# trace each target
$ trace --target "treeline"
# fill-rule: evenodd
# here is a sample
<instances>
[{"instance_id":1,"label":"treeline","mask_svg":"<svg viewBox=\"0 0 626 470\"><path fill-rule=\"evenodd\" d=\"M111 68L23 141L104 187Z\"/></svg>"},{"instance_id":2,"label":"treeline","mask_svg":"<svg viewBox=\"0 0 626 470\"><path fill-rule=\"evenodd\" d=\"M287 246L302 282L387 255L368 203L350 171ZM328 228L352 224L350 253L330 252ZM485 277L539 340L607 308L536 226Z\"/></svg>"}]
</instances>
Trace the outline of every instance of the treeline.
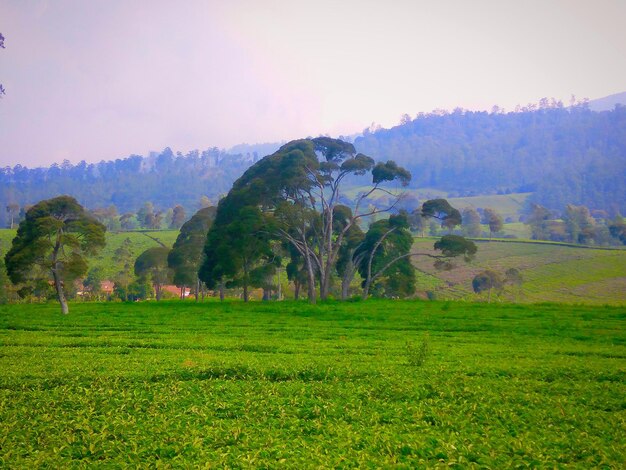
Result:
<instances>
[{"instance_id":1,"label":"treeline","mask_svg":"<svg viewBox=\"0 0 626 470\"><path fill-rule=\"evenodd\" d=\"M138 211L148 200L160 211L165 212L170 208L173 201L185 208L186 212L191 214L197 210L202 196L215 200L222 194L227 193L235 179L260 158L258 152L232 154L214 147L203 151L194 150L184 155L167 148L160 153L154 153L145 158L135 155L122 159L91 164L84 161L74 165L68 161L45 168L30 169L21 165L0 168L0 202L2 206L0 213L0 226L9 227L12 215L8 208L17 206L19 211L42 200L64 194L72 195L85 207L92 209L113 207L121 214Z\"/></svg>"},{"instance_id":2,"label":"treeline","mask_svg":"<svg viewBox=\"0 0 626 470\"><path fill-rule=\"evenodd\" d=\"M537 105L531 105L506 114L497 108L490 112L472 112L459 109L452 112L442 111L418 115L415 119L405 116L402 124L391 129L366 130L363 136L355 139L355 146L361 152L377 156L381 160L392 159L407 168L414 175L410 186L435 188L448 191L450 197L513 192L533 192L531 200L550 209L564 210L567 204L584 205L590 208L625 213L626 206L626 107L617 106L612 111L592 112L584 102L567 108L559 102L543 100Z\"/></svg>"},{"instance_id":3,"label":"treeline","mask_svg":"<svg viewBox=\"0 0 626 470\"><path fill-rule=\"evenodd\" d=\"M394 160L412 173L411 187L445 189L450 197L515 192L532 192L531 201L553 210L564 211L567 204L583 205L592 210L604 210L613 216L626 211L626 107L617 106L612 111L594 112L583 102L567 108L558 102L543 100L537 105L531 105L506 114L495 106L492 112L441 111L404 118L402 124L391 129L367 130L353 142L357 151L376 156L379 161ZM44 168L30 169L20 165L0 168L0 208L18 205L18 211L41 200L63 194L73 195L83 206L91 209L115 207L120 215L136 211L149 200L160 212L165 212L175 204L180 204L189 215L199 208L198 202L203 195L214 201L228 192L234 182L247 168L277 148L277 144L262 144L254 146L242 145L227 151L215 148L183 154L169 149L143 157L135 155L126 158L89 164L84 161L74 165L67 161ZM0 227L10 226L11 211L0 210Z\"/></svg>"}]
</instances>

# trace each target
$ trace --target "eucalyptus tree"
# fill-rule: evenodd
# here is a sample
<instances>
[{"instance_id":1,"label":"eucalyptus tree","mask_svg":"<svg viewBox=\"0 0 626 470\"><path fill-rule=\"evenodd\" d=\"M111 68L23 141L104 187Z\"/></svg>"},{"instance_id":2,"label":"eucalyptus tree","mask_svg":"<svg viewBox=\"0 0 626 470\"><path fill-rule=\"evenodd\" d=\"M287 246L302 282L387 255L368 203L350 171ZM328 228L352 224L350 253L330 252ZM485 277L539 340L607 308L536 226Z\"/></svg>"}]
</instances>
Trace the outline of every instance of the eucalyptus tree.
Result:
<instances>
[{"instance_id":1,"label":"eucalyptus tree","mask_svg":"<svg viewBox=\"0 0 626 470\"><path fill-rule=\"evenodd\" d=\"M168 265L173 272L173 280L174 284L184 290L185 287L195 286L195 296L197 302L200 288L200 282L198 276L198 271L202 260L203 250L207 235L215 217L216 207L206 207L198 211L186 222L181 226L179 234L171 250L168 255Z\"/></svg>"},{"instance_id":2,"label":"eucalyptus tree","mask_svg":"<svg viewBox=\"0 0 626 470\"><path fill-rule=\"evenodd\" d=\"M410 174L393 162L375 163L372 158L356 152L353 144L325 137L293 141L283 146L275 153L264 158L251 167L236 181L228 195L220 201L215 223L209 232L205 249L206 259L200 271L201 277L206 282L213 282L220 276L232 276L244 269L240 258L244 250L257 247L248 259L257 262L263 259L269 262L268 254L262 248L269 247L271 238L279 238L290 244L302 258L307 277L308 297L313 304L316 300L316 280L319 280L320 298L327 298L339 253L348 232L364 218L392 209L401 197L385 188L383 184L397 181L405 187L410 180ZM372 186L357 196L350 213L338 224L335 212L341 204L342 185L349 176L360 176L371 174ZM393 199L386 207L364 208L366 200L377 193L385 193ZM238 220L246 213L255 213L259 223L239 227L231 240L223 236L238 224Z\"/></svg>"},{"instance_id":3,"label":"eucalyptus tree","mask_svg":"<svg viewBox=\"0 0 626 470\"><path fill-rule=\"evenodd\" d=\"M76 200L69 196L61 196L52 199L41 201L28 210L24 219L20 224L11 248L5 258L7 272L13 284L33 282L44 277L51 277L53 281L59 303L63 314L67 314L69 310L64 290L73 281L86 273L87 267L86 256L94 254L105 245L105 237L106 227L90 216Z\"/></svg>"},{"instance_id":4,"label":"eucalyptus tree","mask_svg":"<svg viewBox=\"0 0 626 470\"><path fill-rule=\"evenodd\" d=\"M483 212L483 222L487 224L489 228L490 236L489 238L491 239L494 233L501 231L503 227L503 220L501 215L497 213L496 209L489 208L485 208Z\"/></svg>"},{"instance_id":5,"label":"eucalyptus tree","mask_svg":"<svg viewBox=\"0 0 626 470\"><path fill-rule=\"evenodd\" d=\"M399 201L402 195L385 188L385 183L398 182L404 187L410 182L411 174L391 161L375 163L371 157L356 152L353 144L326 137L294 142L283 147L278 152L289 168L296 169L280 190L281 204L277 206L276 214L279 235L288 241L304 257L308 278L308 291L309 301L314 303L316 299L315 278L319 279L320 298L326 299L329 294L331 282L344 241L351 229L366 217L391 210ZM346 211L342 202L342 184L350 176L362 176L371 174L371 186L357 196L350 211ZM382 193L391 196L391 202L383 207L364 207L367 199ZM335 216L338 209L342 212L341 217Z\"/></svg>"},{"instance_id":6,"label":"eucalyptus tree","mask_svg":"<svg viewBox=\"0 0 626 470\"><path fill-rule=\"evenodd\" d=\"M134 266L135 275L143 279L150 279L154 287L157 302L162 298L162 287L171 281L172 273L168 266L167 260L170 249L162 246L158 246L146 250L139 255L136 260Z\"/></svg>"}]
</instances>

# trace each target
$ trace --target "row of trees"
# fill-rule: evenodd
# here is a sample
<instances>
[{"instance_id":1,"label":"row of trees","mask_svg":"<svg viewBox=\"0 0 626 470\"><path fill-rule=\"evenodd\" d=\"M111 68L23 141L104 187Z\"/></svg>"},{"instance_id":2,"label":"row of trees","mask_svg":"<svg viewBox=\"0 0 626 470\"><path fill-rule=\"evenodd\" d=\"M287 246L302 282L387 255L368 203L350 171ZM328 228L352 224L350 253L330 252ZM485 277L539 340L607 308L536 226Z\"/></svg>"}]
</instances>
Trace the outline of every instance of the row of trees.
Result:
<instances>
[{"instance_id":1,"label":"row of trees","mask_svg":"<svg viewBox=\"0 0 626 470\"><path fill-rule=\"evenodd\" d=\"M531 203L525 222L531 229L531 235L533 239L566 242L589 245L594 244L599 245L626 244L622 233L626 225L623 218L618 212L612 219L606 211L591 211L584 206L567 205L565 211L559 216L557 212L535 203Z\"/></svg>"},{"instance_id":2,"label":"row of trees","mask_svg":"<svg viewBox=\"0 0 626 470\"><path fill-rule=\"evenodd\" d=\"M412 239L407 213L394 211L402 196L392 191L389 185L395 183L405 187L411 179L410 173L392 161L375 163L372 158L357 152L352 144L327 137L292 141L248 169L218 206L215 221L208 234L199 278L211 288L240 285L247 301L250 285L270 289L274 273L282 264L282 257L288 257L287 273L299 292L300 286L306 287L309 302L315 303L318 295L323 300L330 296L335 280L341 280L341 298L345 298L357 271L361 278L362 297L367 297L375 287L388 296L408 295L414 292L415 275L409 258L413 256L431 256L443 264L457 256L471 257L476 251L475 245L460 236L446 235L434 245L441 255L411 252ZM425 202L422 208L422 216L438 218L444 226L453 219L460 223L460 214L443 199ZM359 194L351 207L343 203L341 187L347 178L371 176L371 187ZM392 202L385 208L366 206L363 202L378 191L392 196ZM387 212L390 217L371 223L366 233L360 228L365 219Z\"/></svg>"},{"instance_id":3,"label":"row of trees","mask_svg":"<svg viewBox=\"0 0 626 470\"><path fill-rule=\"evenodd\" d=\"M135 212L119 213L116 206L112 204L106 207L92 209L87 212L102 224L110 231L127 231L141 229L155 230L168 229L180 229L188 217L186 209L182 205L178 204L173 207L165 209L156 209L152 202L146 202ZM31 206L26 205L22 207L16 203L9 203L6 207L7 226L11 229L25 219L26 213ZM209 207L212 201L206 196L202 196L196 206L202 208Z\"/></svg>"},{"instance_id":4,"label":"row of trees","mask_svg":"<svg viewBox=\"0 0 626 470\"><path fill-rule=\"evenodd\" d=\"M253 166L238 180L216 210L210 207L200 211L185 224L172 250L164 246L149 249L135 260L132 273L140 278L132 280L130 249L123 244L115 253L122 268L116 279L116 288L128 299L132 297L131 286L146 286L148 278L155 288L157 299L161 296L160 287L173 276L173 282L182 287L195 284L197 293L201 279L210 289L242 286L244 300L248 301L250 285L270 290L274 273L283 266L283 257L288 257L287 274L297 287L306 286L309 302L329 298L336 280L341 279L341 297L346 298L357 273L361 276L362 297L367 298L373 291L389 296L404 296L412 294L415 288L415 276L410 256L430 256L443 266L456 256L473 257L476 246L459 235L446 235L434 244L440 255L411 252L412 242L407 212L394 210L401 197L389 188L390 183L408 184L411 175L392 161L376 163L372 158L356 152L352 144L329 138L316 138L291 142ZM29 209L5 258L7 271L12 281L27 290L38 280L51 275L63 313L68 311L63 288L87 272L85 256L94 253L103 246L106 227L68 195L41 202ZM443 226L451 228L460 223L461 215L443 199L425 202L420 216L439 220ZM358 196L352 207L341 203L341 184L347 177L371 175L371 187ZM363 204L376 191L394 196L390 207L378 208ZM374 221L365 232L362 227L367 218L387 212L389 217Z\"/></svg>"},{"instance_id":5,"label":"row of trees","mask_svg":"<svg viewBox=\"0 0 626 470\"><path fill-rule=\"evenodd\" d=\"M535 107L530 106L513 113L456 111L449 113L422 114L413 119L407 117L400 126L366 132L354 142L357 151L395 162L413 173L412 186L445 190L451 195L474 195L513 192L533 192L532 201L553 210L563 211L568 203L609 211L613 218L617 212L626 213L626 183L623 177L626 171L626 107L618 107L611 111L593 112L580 102L567 108L547 101ZM67 161L44 168L29 169L21 165L0 168L0 207L17 204L21 207L58 194L71 194L89 208L106 208L113 204L121 214L136 211L146 200L161 208L169 207L173 199L191 213L197 209L197 201L203 194L215 200L227 192L237 177L260 158L256 150L242 146L229 152L215 148L191 151L184 155L168 148L145 157L134 155L112 161L73 164ZM0 226L10 225L10 216L4 211L0 211ZM258 149L265 155L279 146L269 144Z\"/></svg>"}]
</instances>

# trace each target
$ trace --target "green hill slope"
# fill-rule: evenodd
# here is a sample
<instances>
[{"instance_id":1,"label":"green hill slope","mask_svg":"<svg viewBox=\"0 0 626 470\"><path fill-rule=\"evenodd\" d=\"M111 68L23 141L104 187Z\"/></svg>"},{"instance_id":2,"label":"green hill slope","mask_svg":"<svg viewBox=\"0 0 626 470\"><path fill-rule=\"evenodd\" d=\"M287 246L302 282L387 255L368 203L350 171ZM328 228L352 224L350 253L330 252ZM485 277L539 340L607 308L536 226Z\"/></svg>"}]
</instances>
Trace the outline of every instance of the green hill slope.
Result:
<instances>
[{"instance_id":1,"label":"green hill slope","mask_svg":"<svg viewBox=\"0 0 626 470\"><path fill-rule=\"evenodd\" d=\"M510 288L501 297L505 299L526 302L560 302L594 304L626 304L626 250L597 249L554 244L512 241L494 241L490 242L477 242L479 250L474 261L466 265L460 261L455 269L448 271L437 271L432 265L432 259L425 257L416 257L413 262L422 272L420 289L433 291L438 298L462 298L473 299L478 297L472 292L471 281L476 274L486 269L490 269L503 274L508 268L515 268L521 271L524 281L521 292L515 292ZM434 239L416 239L415 251L434 253L432 247Z\"/></svg>"}]
</instances>

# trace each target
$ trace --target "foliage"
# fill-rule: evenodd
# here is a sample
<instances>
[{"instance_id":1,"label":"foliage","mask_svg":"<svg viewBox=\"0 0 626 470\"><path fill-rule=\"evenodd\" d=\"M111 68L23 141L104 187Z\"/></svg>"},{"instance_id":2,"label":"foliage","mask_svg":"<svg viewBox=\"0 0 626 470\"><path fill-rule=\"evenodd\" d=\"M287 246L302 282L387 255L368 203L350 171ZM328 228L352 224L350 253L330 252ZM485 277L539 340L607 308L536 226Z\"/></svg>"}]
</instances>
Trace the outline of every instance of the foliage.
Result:
<instances>
[{"instance_id":1,"label":"foliage","mask_svg":"<svg viewBox=\"0 0 626 470\"><path fill-rule=\"evenodd\" d=\"M626 435L622 430L625 387L626 327L622 308L590 307L547 304L530 306L376 300L353 303L331 302L312 307L302 303L206 303L160 302L77 304L71 321L52 315L52 306L26 305L0 306L0 386L3 396L0 412L0 454L4 466L15 468L131 467L388 468L488 467L492 468L621 467L626 457ZM406 344L418 344L429 335L427 360L419 367L409 365Z\"/></svg>"},{"instance_id":2,"label":"foliage","mask_svg":"<svg viewBox=\"0 0 626 470\"><path fill-rule=\"evenodd\" d=\"M504 281L499 274L491 270L485 270L474 277L472 281L472 287L475 293L479 294L485 291L488 291L488 302L490 302L492 290L495 290L497 293L501 291L504 285Z\"/></svg>"},{"instance_id":3,"label":"foliage","mask_svg":"<svg viewBox=\"0 0 626 470\"><path fill-rule=\"evenodd\" d=\"M302 258L306 270L309 302L316 302L316 281L319 281L320 296L323 300L328 297L339 254L348 231L362 219L390 209L375 209L360 211L360 205L368 196L378 191L384 191L380 185L396 181L403 185L407 185L411 175L392 161L375 163L372 158L356 152L352 144L327 137L292 141L286 144L273 154L262 159L245 172L234 184L228 195L219 202L215 223L209 232L205 251L206 259L200 273L200 278L210 286L223 277L242 280L244 287L244 298L252 270L264 271L275 264L276 255L271 256L271 241L276 240L290 244ZM344 210L346 205L340 204L342 183L347 177L368 175L372 175L372 186L354 202L354 210ZM264 276L255 275L256 280Z\"/></svg>"},{"instance_id":4,"label":"foliage","mask_svg":"<svg viewBox=\"0 0 626 470\"><path fill-rule=\"evenodd\" d=\"M451 231L455 226L460 225L462 221L462 217L459 211L450 205L448 201L440 198L427 201L422 205L422 217L433 218L440 220L442 226Z\"/></svg>"},{"instance_id":5,"label":"foliage","mask_svg":"<svg viewBox=\"0 0 626 470\"><path fill-rule=\"evenodd\" d=\"M170 282L172 274L168 266L168 256L171 249L159 246L144 251L136 260L134 266L135 275L141 278L145 279L149 278L153 283L157 301L161 300L162 292L162 287Z\"/></svg>"},{"instance_id":6,"label":"foliage","mask_svg":"<svg viewBox=\"0 0 626 470\"><path fill-rule=\"evenodd\" d=\"M493 234L501 231L503 227L503 220L501 216L493 209L489 208L485 208L483 212L483 222L487 224L489 228L490 236L490 240Z\"/></svg>"},{"instance_id":7,"label":"foliage","mask_svg":"<svg viewBox=\"0 0 626 470\"><path fill-rule=\"evenodd\" d=\"M86 273L87 269L86 256L94 254L105 245L105 227L87 214L76 200L68 196L62 196L39 202L26 212L26 218L20 224L10 250L5 257L5 261L8 274L14 284L32 283L39 279L52 277L63 313L68 313L64 290L67 290L74 280Z\"/></svg>"},{"instance_id":8,"label":"foliage","mask_svg":"<svg viewBox=\"0 0 626 470\"><path fill-rule=\"evenodd\" d=\"M413 238L408 229L408 222L406 213L401 213L371 224L363 240L356 249L354 257L359 260L358 270L363 280L363 298L367 297L371 288L375 289L375 283L379 284L381 289L386 297L406 297L412 295L415 291L415 273L409 257L413 242Z\"/></svg>"},{"instance_id":9,"label":"foliage","mask_svg":"<svg viewBox=\"0 0 626 470\"><path fill-rule=\"evenodd\" d=\"M179 287L190 286L196 285L198 279L197 275L202 259L202 253L208 232L214 220L216 211L216 207L208 207L200 210L193 215L191 219L183 224L179 234L168 256L168 265L173 272L173 283Z\"/></svg>"},{"instance_id":10,"label":"foliage","mask_svg":"<svg viewBox=\"0 0 626 470\"><path fill-rule=\"evenodd\" d=\"M567 107L546 100L538 105L530 105L515 112L472 112L458 109L453 112L436 112L419 115L414 119L396 127L366 133L355 140L355 147L361 152L393 160L402 165L414 175L412 185L417 188L435 188L463 195L494 194L498 192L533 192L532 201L551 209L562 210L568 204L584 205L591 208L609 210L614 206L626 214L626 181L623 177L626 172L626 107L620 106L611 111L593 112L583 104Z\"/></svg>"},{"instance_id":11,"label":"foliage","mask_svg":"<svg viewBox=\"0 0 626 470\"><path fill-rule=\"evenodd\" d=\"M481 224L481 220L480 216L476 210L472 208L465 208L462 212L462 228L464 235L471 237L479 237L482 232Z\"/></svg>"}]
</instances>

